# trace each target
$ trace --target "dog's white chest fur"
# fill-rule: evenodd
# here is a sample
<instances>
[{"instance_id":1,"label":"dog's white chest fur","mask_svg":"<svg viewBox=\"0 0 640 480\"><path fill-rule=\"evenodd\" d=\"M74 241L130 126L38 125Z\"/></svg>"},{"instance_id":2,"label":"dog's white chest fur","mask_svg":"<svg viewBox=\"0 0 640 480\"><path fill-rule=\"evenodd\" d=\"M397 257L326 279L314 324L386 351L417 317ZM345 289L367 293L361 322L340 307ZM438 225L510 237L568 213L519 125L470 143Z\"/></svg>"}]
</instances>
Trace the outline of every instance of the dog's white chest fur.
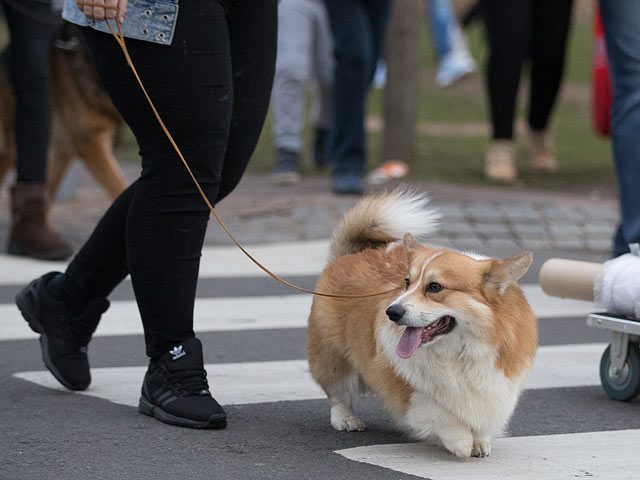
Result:
<instances>
[{"instance_id":1,"label":"dog's white chest fur","mask_svg":"<svg viewBox=\"0 0 640 480\"><path fill-rule=\"evenodd\" d=\"M388 323L378 330L378 340L397 374L410 384L414 390L408 410L398 421L418 438L422 439L441 434L443 430L454 429L458 426L469 429L481 436L491 437L500 432L511 414L516 404L524 375L514 381L506 377L502 371L495 367L496 356L495 349L476 343L471 345L464 342L439 342L421 347L409 359L401 359L395 351L398 340L396 327Z\"/></svg>"}]
</instances>

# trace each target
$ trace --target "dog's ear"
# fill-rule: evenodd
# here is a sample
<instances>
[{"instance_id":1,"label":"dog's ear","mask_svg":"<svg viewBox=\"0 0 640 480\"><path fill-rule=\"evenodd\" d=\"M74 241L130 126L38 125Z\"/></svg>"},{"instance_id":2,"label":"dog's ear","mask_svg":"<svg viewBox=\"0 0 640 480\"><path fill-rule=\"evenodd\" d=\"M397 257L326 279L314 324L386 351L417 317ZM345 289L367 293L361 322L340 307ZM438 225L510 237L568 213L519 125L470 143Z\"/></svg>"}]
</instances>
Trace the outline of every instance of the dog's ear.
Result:
<instances>
[{"instance_id":1,"label":"dog's ear","mask_svg":"<svg viewBox=\"0 0 640 480\"><path fill-rule=\"evenodd\" d=\"M409 233L405 233L404 237L403 238L403 243L404 247L407 252L407 253L420 247L420 245L415 238L414 236Z\"/></svg>"},{"instance_id":2,"label":"dog's ear","mask_svg":"<svg viewBox=\"0 0 640 480\"><path fill-rule=\"evenodd\" d=\"M483 281L487 288L499 291L500 294L503 294L509 286L516 283L527 271L532 263L533 255L529 252L522 252L503 260L495 259L489 262L489 266L485 272L483 277Z\"/></svg>"},{"instance_id":3,"label":"dog's ear","mask_svg":"<svg viewBox=\"0 0 640 480\"><path fill-rule=\"evenodd\" d=\"M410 256L413 251L421 247L421 246L412 234L408 233L404 233L406 234L403 237L403 245L407 256Z\"/></svg>"},{"instance_id":4,"label":"dog's ear","mask_svg":"<svg viewBox=\"0 0 640 480\"><path fill-rule=\"evenodd\" d=\"M413 254L416 250L420 248L421 246L415 238L409 233L405 233L403 240L403 244L407 261L410 264L412 260Z\"/></svg>"}]
</instances>

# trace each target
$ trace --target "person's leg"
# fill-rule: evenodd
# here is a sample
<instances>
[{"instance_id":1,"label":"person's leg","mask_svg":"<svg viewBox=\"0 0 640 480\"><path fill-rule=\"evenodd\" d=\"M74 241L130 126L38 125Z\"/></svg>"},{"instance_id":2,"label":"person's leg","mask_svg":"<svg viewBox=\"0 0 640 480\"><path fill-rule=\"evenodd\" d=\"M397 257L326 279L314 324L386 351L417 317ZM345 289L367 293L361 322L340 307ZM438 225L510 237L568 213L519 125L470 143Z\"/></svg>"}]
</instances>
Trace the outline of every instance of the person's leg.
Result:
<instances>
[{"instance_id":1,"label":"person's leg","mask_svg":"<svg viewBox=\"0 0 640 480\"><path fill-rule=\"evenodd\" d=\"M573 0L535 0L532 5L532 30L530 54L531 58L531 78L530 97L528 121L531 128L538 131L546 129L560 86L564 69L566 44L570 23Z\"/></svg>"},{"instance_id":2,"label":"person's leg","mask_svg":"<svg viewBox=\"0 0 640 480\"><path fill-rule=\"evenodd\" d=\"M50 132L52 108L51 104L49 51L53 30L53 24L45 21L49 17L53 21L49 4L34 0L25 0L18 5L23 8L18 9L10 2L2 2L5 10L11 38L8 48L9 68L9 75L16 97L15 129L18 160L16 182L44 183L46 179L46 163ZM35 15L28 15L31 10Z\"/></svg>"},{"instance_id":3,"label":"person's leg","mask_svg":"<svg viewBox=\"0 0 640 480\"><path fill-rule=\"evenodd\" d=\"M302 132L304 123L306 102L306 91L310 83L312 66L314 0L281 0L278 6L278 41L276 66L273 89L272 104L274 141L277 151L275 160L273 180L278 183L292 183L299 180L298 166L300 154L302 150Z\"/></svg>"},{"instance_id":4,"label":"person's leg","mask_svg":"<svg viewBox=\"0 0 640 480\"><path fill-rule=\"evenodd\" d=\"M367 93L373 82L376 88L382 88L386 83L387 68L385 59L383 46L386 30L386 26L390 9L390 0L365 0L366 8L369 18L372 41L371 45L376 59L373 69L372 77L366 85Z\"/></svg>"},{"instance_id":5,"label":"person's leg","mask_svg":"<svg viewBox=\"0 0 640 480\"><path fill-rule=\"evenodd\" d=\"M490 53L487 69L487 86L492 127L492 139L485 156L484 172L487 177L500 182L511 182L516 178L515 157L512 139L516 100L520 79L521 69L529 39L530 23L530 0L483 0L483 7Z\"/></svg>"},{"instance_id":6,"label":"person's leg","mask_svg":"<svg viewBox=\"0 0 640 480\"><path fill-rule=\"evenodd\" d=\"M383 47L385 38L387 22L389 17L390 8L391 4L390 0L366 0L366 8L369 20L372 41L371 48L373 49L369 66L369 79L366 85L367 93L374 76L377 60L383 56Z\"/></svg>"},{"instance_id":7,"label":"person's leg","mask_svg":"<svg viewBox=\"0 0 640 480\"><path fill-rule=\"evenodd\" d=\"M114 287L113 279L95 269L96 258L109 257L112 264L121 264L124 252L144 327L148 357L157 357L179 342L194 337L192 317L200 255L209 212L181 161L163 132L126 64L117 60L123 56L117 44L109 35L85 29L85 36L102 83L138 141L142 162L142 173L129 197L128 209L109 210L102 223L115 234L123 232L125 249L114 253L103 238L93 235L68 268L67 273L80 287L91 287L95 295ZM130 39L127 43L132 59L151 98L207 196L213 200L217 196L231 117L232 97L229 41L224 10L218 2L194 1L181 8L173 43L169 47Z\"/></svg>"},{"instance_id":8,"label":"person's leg","mask_svg":"<svg viewBox=\"0 0 640 480\"><path fill-rule=\"evenodd\" d=\"M428 21L431 37L438 60L440 60L447 55L452 52L451 38L449 30L453 14L449 0L427 0Z\"/></svg>"},{"instance_id":9,"label":"person's leg","mask_svg":"<svg viewBox=\"0 0 640 480\"><path fill-rule=\"evenodd\" d=\"M25 0L15 5L11 2L3 2L5 12L12 40L8 47L9 76L16 96L15 130L17 157L17 166L16 184L11 188L12 221L8 250L10 254L26 255L42 259L59 260L68 258L74 251L49 225L47 219L49 199L45 183L52 110L51 105L49 52L54 20L49 3L32 0Z\"/></svg>"},{"instance_id":10,"label":"person's leg","mask_svg":"<svg viewBox=\"0 0 640 480\"><path fill-rule=\"evenodd\" d=\"M328 163L328 139L331 126L332 112L334 65L333 50L333 41L326 9L323 0L313 0L314 17L313 30L313 77L315 82L314 109L313 113L315 132L313 155L314 163L318 168Z\"/></svg>"},{"instance_id":11,"label":"person's leg","mask_svg":"<svg viewBox=\"0 0 640 480\"><path fill-rule=\"evenodd\" d=\"M444 87L449 86L467 74L475 70L475 63L468 50L465 38L451 5L450 0L429 0L429 14L431 38L434 44L438 61L438 67L436 75L436 83Z\"/></svg>"},{"instance_id":12,"label":"person's leg","mask_svg":"<svg viewBox=\"0 0 640 480\"><path fill-rule=\"evenodd\" d=\"M364 120L366 89L372 74L372 65L377 59L374 52L370 23L363 0L325 0L334 39L334 53L335 59L333 115L331 138L331 153L332 175L335 180L346 177L354 178L358 184L354 189L361 191L360 180L365 170L365 143Z\"/></svg>"},{"instance_id":13,"label":"person's leg","mask_svg":"<svg viewBox=\"0 0 640 480\"><path fill-rule=\"evenodd\" d=\"M277 0L244 0L235 2L228 15L228 26L231 48L233 88L233 106L231 124L222 171L221 182L216 203L226 197L238 184L256 147L268 110L274 76L277 46Z\"/></svg>"},{"instance_id":14,"label":"person's leg","mask_svg":"<svg viewBox=\"0 0 640 480\"><path fill-rule=\"evenodd\" d=\"M514 112L522 65L529 40L530 22L530 0L483 0L484 11L490 54L487 66L487 83L493 132L492 139L511 139L513 135Z\"/></svg>"},{"instance_id":15,"label":"person's leg","mask_svg":"<svg viewBox=\"0 0 640 480\"><path fill-rule=\"evenodd\" d=\"M573 0L537 0L532 3L532 27L530 53L531 61L531 73L528 127L526 138L527 154L530 167L541 171L552 172L557 170L558 166L551 140L547 130L550 117L557 98L563 74L565 58L565 51L571 16Z\"/></svg>"},{"instance_id":16,"label":"person's leg","mask_svg":"<svg viewBox=\"0 0 640 480\"><path fill-rule=\"evenodd\" d=\"M609 0L600 0L600 10L604 27L608 60L612 84L613 98L611 124L611 136L615 165L619 183L619 194L621 221L614 242L613 255L617 256L629 252L628 244L640 242L640 165L640 143L637 138L640 131L640 3Z\"/></svg>"},{"instance_id":17,"label":"person's leg","mask_svg":"<svg viewBox=\"0 0 640 480\"><path fill-rule=\"evenodd\" d=\"M219 23L218 12L208 12L210 0L203 10L202 23L196 25L209 31L228 32L228 44L221 38L199 45L199 55L208 48L221 57L197 60L208 73L212 69L228 70L227 65L231 67L232 96L218 91L225 84L214 81L204 72L191 72L197 79L196 91L201 82L217 105L224 110L222 117L218 115L218 106L208 111L209 119L193 119L207 128L209 121L219 126L213 136L215 148L221 147L222 151L210 152L215 154L222 153L222 165L212 173L216 176L205 175L212 183L206 193L216 203L231 191L239 182L257 142L266 115L274 76L277 32L277 13L275 0L223 2L226 8L226 26ZM159 359L151 362L144 381L138 411L170 424L211 428L226 426L226 414L210 395L203 365L202 347L198 339L192 338L166 351ZM178 252L184 259L196 252L199 260L203 234L183 252ZM191 300L192 291L184 291L182 298L178 294L178 302ZM192 238L187 227L174 232L186 238ZM200 42L207 38L197 27L193 33ZM175 381L181 382L179 388L167 387ZM197 198L198 205L203 206L202 198ZM188 208L199 209L195 202ZM197 136L194 140L208 144ZM185 15L185 8L181 7L181 15ZM194 28L194 22L189 22L189 27ZM193 274L197 277L197 264ZM233 105L230 112L226 105ZM202 216L203 223L206 227L206 219ZM195 191L191 183L190 192ZM209 157L203 156L205 163Z\"/></svg>"}]
</instances>

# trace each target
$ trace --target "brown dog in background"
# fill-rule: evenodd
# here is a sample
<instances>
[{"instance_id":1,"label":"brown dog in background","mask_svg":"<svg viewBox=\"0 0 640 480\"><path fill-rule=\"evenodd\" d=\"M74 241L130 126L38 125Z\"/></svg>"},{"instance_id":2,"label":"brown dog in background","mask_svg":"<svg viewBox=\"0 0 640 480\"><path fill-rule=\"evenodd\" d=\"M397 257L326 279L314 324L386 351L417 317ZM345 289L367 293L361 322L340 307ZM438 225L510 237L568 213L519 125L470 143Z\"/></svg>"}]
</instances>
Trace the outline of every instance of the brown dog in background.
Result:
<instances>
[{"instance_id":1,"label":"brown dog in background","mask_svg":"<svg viewBox=\"0 0 640 480\"><path fill-rule=\"evenodd\" d=\"M123 121L101 84L80 34L72 24L65 22L57 28L52 41L51 53L53 116L47 179L48 190L53 196L59 187L73 159L81 159L88 170L112 198L117 197L126 187L128 183L113 154L113 142L116 131ZM16 159L15 130L15 96L9 78L5 62L0 62L0 184L8 171L15 166Z\"/></svg>"}]
</instances>

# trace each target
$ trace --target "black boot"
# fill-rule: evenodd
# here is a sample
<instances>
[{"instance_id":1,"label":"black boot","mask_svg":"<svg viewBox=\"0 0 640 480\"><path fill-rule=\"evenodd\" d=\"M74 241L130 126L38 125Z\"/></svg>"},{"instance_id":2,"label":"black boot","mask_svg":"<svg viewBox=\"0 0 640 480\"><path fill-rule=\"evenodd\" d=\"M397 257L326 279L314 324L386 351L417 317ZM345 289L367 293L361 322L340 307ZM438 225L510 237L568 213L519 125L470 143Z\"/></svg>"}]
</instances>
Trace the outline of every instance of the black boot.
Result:
<instances>
[{"instance_id":1,"label":"black boot","mask_svg":"<svg viewBox=\"0 0 640 480\"><path fill-rule=\"evenodd\" d=\"M16 295L16 304L32 330L39 334L44 364L60 383L71 390L85 390L91 382L87 352L87 346L102 314L109 308L109 301L105 298L97 298L90 301L82 313L77 317L70 313L64 303L52 297L46 286L49 280L60 273L51 272L33 281Z\"/></svg>"},{"instance_id":2,"label":"black boot","mask_svg":"<svg viewBox=\"0 0 640 480\"><path fill-rule=\"evenodd\" d=\"M176 346L156 360L151 361L142 386L142 392L139 404L139 411L146 415L152 416L162 422L178 426L194 428L224 428L226 424L226 415L223 409L210 394L204 367L201 343L196 337L185 341Z\"/></svg>"}]
</instances>

